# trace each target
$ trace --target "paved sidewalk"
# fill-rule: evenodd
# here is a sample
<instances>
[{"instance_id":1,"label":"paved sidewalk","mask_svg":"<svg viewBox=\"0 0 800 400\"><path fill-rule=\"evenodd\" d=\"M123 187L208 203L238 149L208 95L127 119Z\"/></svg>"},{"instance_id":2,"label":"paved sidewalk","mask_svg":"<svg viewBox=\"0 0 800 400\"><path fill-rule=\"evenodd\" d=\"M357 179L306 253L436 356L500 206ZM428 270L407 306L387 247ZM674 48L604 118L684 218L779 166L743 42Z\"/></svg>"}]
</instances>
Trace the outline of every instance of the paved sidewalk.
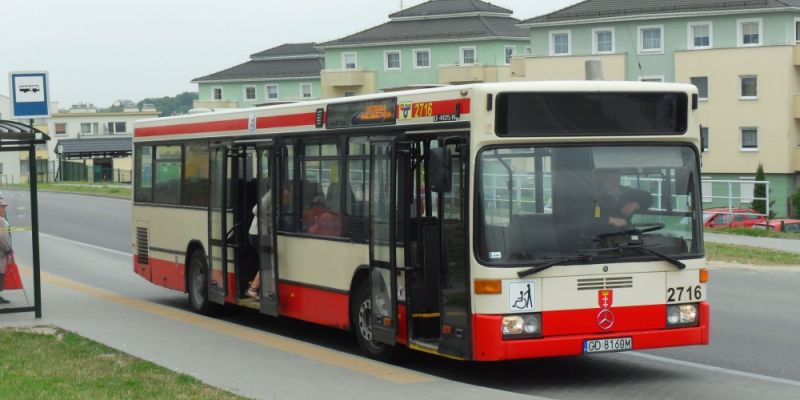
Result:
<instances>
[{"instance_id":1,"label":"paved sidewalk","mask_svg":"<svg viewBox=\"0 0 800 400\"><path fill-rule=\"evenodd\" d=\"M704 232L704 240L708 242L731 244L757 247L796 253L800 254L800 240L794 239L773 238L763 237L755 237L747 236Z\"/></svg>"}]
</instances>

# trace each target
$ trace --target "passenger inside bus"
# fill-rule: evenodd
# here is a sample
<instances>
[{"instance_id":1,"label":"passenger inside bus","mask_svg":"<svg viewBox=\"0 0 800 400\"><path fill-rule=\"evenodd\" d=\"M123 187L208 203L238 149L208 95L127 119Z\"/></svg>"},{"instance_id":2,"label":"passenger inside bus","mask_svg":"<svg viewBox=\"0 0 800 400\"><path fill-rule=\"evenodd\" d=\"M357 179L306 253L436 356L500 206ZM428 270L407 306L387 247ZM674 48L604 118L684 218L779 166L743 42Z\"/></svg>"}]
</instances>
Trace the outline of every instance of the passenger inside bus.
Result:
<instances>
[{"instance_id":1,"label":"passenger inside bus","mask_svg":"<svg viewBox=\"0 0 800 400\"><path fill-rule=\"evenodd\" d=\"M305 209L303 215L304 221L304 225L308 226L306 231L311 234L329 236L339 236L341 228L341 216L327 207L324 196L318 195L313 199L308 208Z\"/></svg>"}]
</instances>

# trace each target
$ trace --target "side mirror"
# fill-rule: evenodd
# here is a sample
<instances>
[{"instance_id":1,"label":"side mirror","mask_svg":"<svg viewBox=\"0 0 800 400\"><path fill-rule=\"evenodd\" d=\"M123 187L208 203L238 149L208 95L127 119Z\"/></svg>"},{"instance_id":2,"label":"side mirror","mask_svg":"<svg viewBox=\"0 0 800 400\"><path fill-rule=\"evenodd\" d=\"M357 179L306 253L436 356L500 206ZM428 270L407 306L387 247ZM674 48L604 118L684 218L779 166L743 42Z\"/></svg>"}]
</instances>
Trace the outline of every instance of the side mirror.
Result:
<instances>
[{"instance_id":1,"label":"side mirror","mask_svg":"<svg viewBox=\"0 0 800 400\"><path fill-rule=\"evenodd\" d=\"M452 191L452 177L451 154L449 149L445 147L431 149L428 161L428 168L427 173L431 191L441 193Z\"/></svg>"}]
</instances>

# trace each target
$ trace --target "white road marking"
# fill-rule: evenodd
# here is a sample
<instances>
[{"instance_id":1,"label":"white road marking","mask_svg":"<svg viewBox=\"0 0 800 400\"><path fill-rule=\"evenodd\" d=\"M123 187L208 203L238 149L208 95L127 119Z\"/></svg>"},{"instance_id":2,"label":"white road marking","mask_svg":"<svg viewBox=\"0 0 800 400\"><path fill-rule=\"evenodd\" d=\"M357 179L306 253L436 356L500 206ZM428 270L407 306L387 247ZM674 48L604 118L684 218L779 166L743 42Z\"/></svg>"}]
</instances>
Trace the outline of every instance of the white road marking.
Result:
<instances>
[{"instance_id":1,"label":"white road marking","mask_svg":"<svg viewBox=\"0 0 800 400\"><path fill-rule=\"evenodd\" d=\"M128 253L99 246L94 245L69 239L54 235L44 233L40 233L40 236L45 237L57 239L70 243L90 248L94 249L108 252L123 256L127 256L128 257L132 256L132 253Z\"/></svg>"},{"instance_id":2,"label":"white road marking","mask_svg":"<svg viewBox=\"0 0 800 400\"><path fill-rule=\"evenodd\" d=\"M695 368L721 373L760 380L773 383L777 383L800 387L800 381L774 377L719 367L691 362L678 360L637 352L631 352L622 354L638 357L654 361Z\"/></svg>"}]
</instances>

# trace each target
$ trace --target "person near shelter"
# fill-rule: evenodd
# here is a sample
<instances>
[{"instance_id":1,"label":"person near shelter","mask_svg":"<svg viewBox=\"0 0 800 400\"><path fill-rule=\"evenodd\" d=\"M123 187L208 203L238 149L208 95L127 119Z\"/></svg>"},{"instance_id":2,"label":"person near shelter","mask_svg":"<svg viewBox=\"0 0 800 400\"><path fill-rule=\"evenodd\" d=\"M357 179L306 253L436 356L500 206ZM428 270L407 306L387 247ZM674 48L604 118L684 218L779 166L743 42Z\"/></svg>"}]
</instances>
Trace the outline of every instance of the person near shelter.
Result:
<instances>
[{"instance_id":1,"label":"person near shelter","mask_svg":"<svg viewBox=\"0 0 800 400\"><path fill-rule=\"evenodd\" d=\"M6 209L8 205L0 194L0 291L3 291L3 283L7 267L13 253L11 246L10 235L10 226L6 218ZM0 296L0 304L9 304L8 300Z\"/></svg>"},{"instance_id":2,"label":"person near shelter","mask_svg":"<svg viewBox=\"0 0 800 400\"><path fill-rule=\"evenodd\" d=\"M652 195L648 192L620 185L620 179L623 171L616 169L604 169L595 171L595 175L598 182L597 202L595 212L595 218L598 218L602 222L614 227L624 227L630 224L633 214L640 210L646 210L652 205Z\"/></svg>"}]
</instances>

